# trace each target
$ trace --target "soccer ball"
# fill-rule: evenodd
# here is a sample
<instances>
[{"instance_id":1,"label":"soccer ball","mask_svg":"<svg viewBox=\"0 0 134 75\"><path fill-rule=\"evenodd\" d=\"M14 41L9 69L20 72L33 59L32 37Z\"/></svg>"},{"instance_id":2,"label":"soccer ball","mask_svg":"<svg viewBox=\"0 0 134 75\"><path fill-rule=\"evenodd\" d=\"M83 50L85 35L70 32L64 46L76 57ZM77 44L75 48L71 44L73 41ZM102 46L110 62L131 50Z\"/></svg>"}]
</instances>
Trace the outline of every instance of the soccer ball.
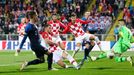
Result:
<instances>
[{"instance_id":1,"label":"soccer ball","mask_svg":"<svg viewBox=\"0 0 134 75\"><path fill-rule=\"evenodd\" d=\"M110 51L108 52L107 53L107 58L112 59L114 57L114 53Z\"/></svg>"}]
</instances>

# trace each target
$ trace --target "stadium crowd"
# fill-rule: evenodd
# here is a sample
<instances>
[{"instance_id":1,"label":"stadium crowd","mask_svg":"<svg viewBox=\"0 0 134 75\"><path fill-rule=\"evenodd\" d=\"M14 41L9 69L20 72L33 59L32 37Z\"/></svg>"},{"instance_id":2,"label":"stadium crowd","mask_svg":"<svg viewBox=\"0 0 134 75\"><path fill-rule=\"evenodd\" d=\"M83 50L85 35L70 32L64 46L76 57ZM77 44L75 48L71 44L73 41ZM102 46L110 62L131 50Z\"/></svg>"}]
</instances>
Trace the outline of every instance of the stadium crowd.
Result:
<instances>
[{"instance_id":1,"label":"stadium crowd","mask_svg":"<svg viewBox=\"0 0 134 75\"><path fill-rule=\"evenodd\" d=\"M71 0L63 0L65 1L59 0L1 0L0 3L0 31L1 35L3 33L5 34L14 33L18 32L16 30L18 25L20 24L22 16L23 17L24 17L27 11L35 10L38 14L38 16L40 20L39 24L40 23L41 23L46 20L48 20L51 15L52 14L54 13L61 14L60 16L59 14L59 18L61 18L61 20L68 19L69 17L72 12L76 12L78 16L83 14L87 5L88 4L90 0L75 0L77 1Z\"/></svg>"}]
</instances>

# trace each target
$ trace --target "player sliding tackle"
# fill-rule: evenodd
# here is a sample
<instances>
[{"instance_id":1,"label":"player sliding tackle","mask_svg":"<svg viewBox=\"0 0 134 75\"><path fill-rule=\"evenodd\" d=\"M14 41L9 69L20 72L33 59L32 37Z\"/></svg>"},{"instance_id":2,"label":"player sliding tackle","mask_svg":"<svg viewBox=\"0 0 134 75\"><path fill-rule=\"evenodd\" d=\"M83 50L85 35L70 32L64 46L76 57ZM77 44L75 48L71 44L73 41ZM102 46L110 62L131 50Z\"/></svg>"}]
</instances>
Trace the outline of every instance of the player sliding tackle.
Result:
<instances>
[{"instance_id":1,"label":"player sliding tackle","mask_svg":"<svg viewBox=\"0 0 134 75\"><path fill-rule=\"evenodd\" d=\"M66 59L64 58L68 59L71 64L73 64L76 69L79 69L79 67L77 63L73 57L64 50L61 50L58 46L58 42L60 41L54 42L53 43L52 37L53 36L49 34L53 33L51 31L51 26L49 25L44 25L44 31L42 32L41 33L42 38L43 42L42 40L42 45L50 50L53 54L53 62L57 63L58 65L64 68L68 68L68 67L62 60L63 58Z\"/></svg>"},{"instance_id":2,"label":"player sliding tackle","mask_svg":"<svg viewBox=\"0 0 134 75\"><path fill-rule=\"evenodd\" d=\"M87 33L84 32L81 25L84 24L86 24L90 22L88 21L84 21L80 19L76 18L76 14L74 13L72 13L71 17L71 21L68 25L63 32L64 33L65 33L69 31L75 36L76 46L76 48L73 53L72 55L74 58L76 54L81 48L81 44L85 39L85 41L89 41L89 39L92 40L90 39L94 39L97 43L101 51L101 49L100 42L98 38L98 37L95 36L91 34ZM94 47L89 48L91 49ZM93 44L92 46L94 46Z\"/></svg>"},{"instance_id":3,"label":"player sliding tackle","mask_svg":"<svg viewBox=\"0 0 134 75\"><path fill-rule=\"evenodd\" d=\"M102 53L97 57L93 57L93 60L96 60L108 57L108 58L112 59L114 56L115 61L118 62L122 62L129 61L132 66L133 66L133 62L132 57L128 56L129 57L123 57L122 54L128 50L129 48L130 50L131 44L132 42L133 44L133 37L131 31L125 26L125 22L122 18L121 20L119 20L120 27L119 30L119 34L120 38L119 39L115 44L111 50L111 51L106 52Z\"/></svg>"}]
</instances>

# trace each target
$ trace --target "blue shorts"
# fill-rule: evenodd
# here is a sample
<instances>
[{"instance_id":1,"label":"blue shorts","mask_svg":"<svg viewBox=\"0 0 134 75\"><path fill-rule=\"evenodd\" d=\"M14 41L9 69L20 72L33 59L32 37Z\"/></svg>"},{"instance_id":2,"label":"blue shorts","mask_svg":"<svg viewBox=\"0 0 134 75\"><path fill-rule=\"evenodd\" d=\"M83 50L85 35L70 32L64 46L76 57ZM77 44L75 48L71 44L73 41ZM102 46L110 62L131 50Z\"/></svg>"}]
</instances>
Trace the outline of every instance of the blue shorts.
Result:
<instances>
[{"instance_id":1,"label":"blue shorts","mask_svg":"<svg viewBox=\"0 0 134 75\"><path fill-rule=\"evenodd\" d=\"M32 51L34 51L36 55L37 58L44 57L44 54L47 54L48 51L49 50L44 47L40 45L35 45L37 46L31 46Z\"/></svg>"}]
</instances>

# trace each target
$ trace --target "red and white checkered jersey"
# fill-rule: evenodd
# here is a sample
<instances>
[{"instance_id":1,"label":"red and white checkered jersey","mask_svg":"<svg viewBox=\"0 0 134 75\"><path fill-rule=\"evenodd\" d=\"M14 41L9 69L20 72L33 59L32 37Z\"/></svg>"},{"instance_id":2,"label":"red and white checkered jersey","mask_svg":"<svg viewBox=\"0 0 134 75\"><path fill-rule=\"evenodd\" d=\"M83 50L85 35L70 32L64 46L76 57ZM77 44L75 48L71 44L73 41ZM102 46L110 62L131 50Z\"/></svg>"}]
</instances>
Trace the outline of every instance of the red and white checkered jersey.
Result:
<instances>
[{"instance_id":1,"label":"red and white checkered jersey","mask_svg":"<svg viewBox=\"0 0 134 75\"><path fill-rule=\"evenodd\" d=\"M83 35L84 35L85 32L84 32L82 28L82 24L87 24L89 22L85 21L84 21L80 19L76 19L75 22L75 23L70 22L63 32L64 33L68 32L69 31L76 37Z\"/></svg>"},{"instance_id":2,"label":"red and white checkered jersey","mask_svg":"<svg viewBox=\"0 0 134 75\"><path fill-rule=\"evenodd\" d=\"M42 32L41 35L45 41L45 39L47 39L51 41L52 41L52 37L49 33L45 32ZM54 50L58 50L58 49L56 45L49 44L50 47L48 49L52 52L56 51Z\"/></svg>"},{"instance_id":3,"label":"red and white checkered jersey","mask_svg":"<svg viewBox=\"0 0 134 75\"><path fill-rule=\"evenodd\" d=\"M17 33L18 31L19 35L24 35L26 24L22 24L22 22L17 28Z\"/></svg>"},{"instance_id":4,"label":"red and white checkered jersey","mask_svg":"<svg viewBox=\"0 0 134 75\"><path fill-rule=\"evenodd\" d=\"M52 35L52 36L55 35L59 35L60 26L61 27L65 28L65 25L61 22L58 20L55 21L55 22L52 20L47 23L50 25L51 25Z\"/></svg>"}]
</instances>

